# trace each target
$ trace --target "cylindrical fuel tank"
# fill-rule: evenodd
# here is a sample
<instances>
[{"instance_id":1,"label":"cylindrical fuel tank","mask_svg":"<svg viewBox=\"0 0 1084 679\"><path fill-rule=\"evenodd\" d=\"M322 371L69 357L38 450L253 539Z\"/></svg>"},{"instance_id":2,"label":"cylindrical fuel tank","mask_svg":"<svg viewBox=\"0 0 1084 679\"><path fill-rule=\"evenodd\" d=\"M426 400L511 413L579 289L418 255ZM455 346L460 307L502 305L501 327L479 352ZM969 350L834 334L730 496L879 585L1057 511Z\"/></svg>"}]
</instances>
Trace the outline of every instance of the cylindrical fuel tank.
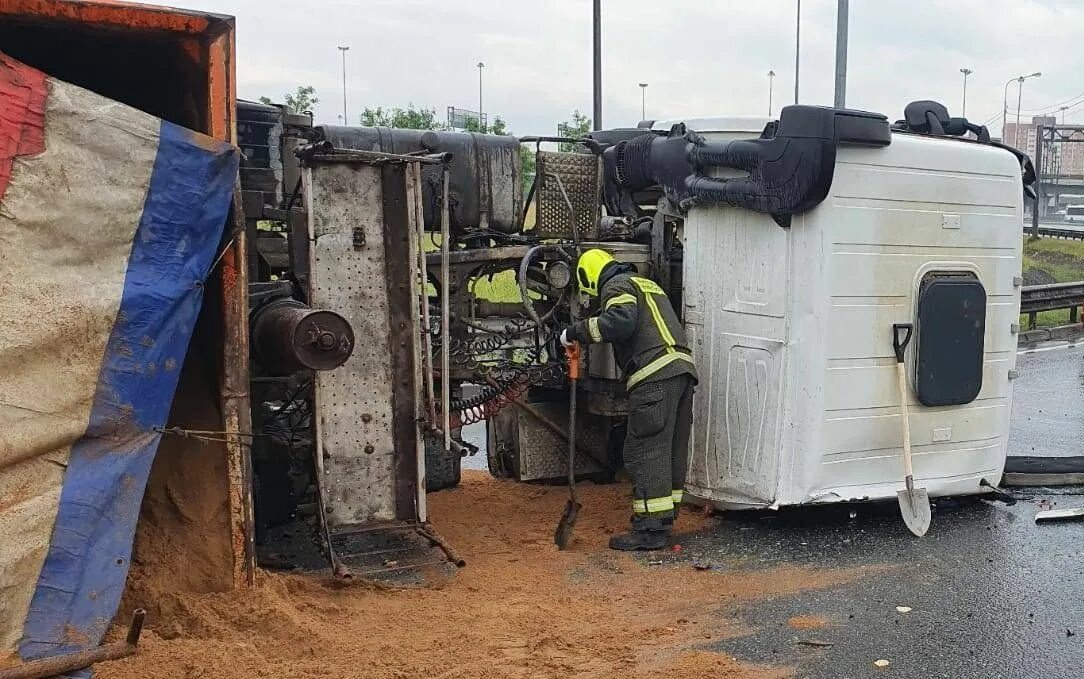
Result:
<instances>
[{"instance_id":1,"label":"cylindrical fuel tank","mask_svg":"<svg viewBox=\"0 0 1084 679\"><path fill-rule=\"evenodd\" d=\"M340 314L325 310L315 310L296 300L282 299L268 304L256 311L252 323L252 343L261 366L270 375L288 375L303 369L328 370L341 366L351 355L354 347L354 333L349 323Z\"/></svg>"},{"instance_id":2,"label":"cylindrical fuel tank","mask_svg":"<svg viewBox=\"0 0 1084 679\"><path fill-rule=\"evenodd\" d=\"M420 151L437 152L450 152L452 156L450 181L451 229L456 233L486 228L508 233L519 231L523 199L519 142L515 137L464 132L442 132L387 128L320 126L317 130L318 139L329 141L336 148L406 154ZM440 230L441 167L427 164L423 169L423 208L425 229Z\"/></svg>"}]
</instances>

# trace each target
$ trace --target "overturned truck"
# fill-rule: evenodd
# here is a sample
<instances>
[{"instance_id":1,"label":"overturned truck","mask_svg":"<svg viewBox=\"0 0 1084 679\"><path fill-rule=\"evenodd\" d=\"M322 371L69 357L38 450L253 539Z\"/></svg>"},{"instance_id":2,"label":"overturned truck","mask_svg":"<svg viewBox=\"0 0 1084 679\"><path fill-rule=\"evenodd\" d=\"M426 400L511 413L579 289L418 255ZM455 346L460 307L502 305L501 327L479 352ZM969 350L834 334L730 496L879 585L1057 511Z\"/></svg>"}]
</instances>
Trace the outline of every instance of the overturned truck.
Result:
<instances>
[{"instance_id":1,"label":"overturned truck","mask_svg":"<svg viewBox=\"0 0 1084 679\"><path fill-rule=\"evenodd\" d=\"M1019 305L1022 203L1034 177L1029 160L935 102L914 102L894 125L881 114L808 106L786 106L777 120L750 118L689 119L595 132L582 139L495 136L475 133L317 126L280 107L241 103L238 115L248 164L243 168L254 296L274 284L297 299L365 323L366 356L288 396L253 400L256 423L286 411L315 409L288 473L308 490L325 526L350 532L384 523L425 521L424 492L456 484L461 457L479 452L462 429L485 422L485 453L491 474L523 481L559 481L566 475L568 368L555 335L561 326L597 311L578 293L573 273L579 251L601 247L661 285L683 317L701 378L695 402L687 491L695 501L736 508L891 498L902 485L901 415L892 326L911 325L916 337L904 354L916 477L933 495L983 493L1000 482L1006 453ZM619 469L627 408L626 373L607 346L592 346L583 358L575 462L578 476L606 481ZM536 173L523 182L520 144L534 152ZM257 468L277 458L254 445ZM256 508L276 501L257 491ZM547 150L556 142L573 148L572 153Z\"/></svg>"},{"instance_id":2,"label":"overturned truck","mask_svg":"<svg viewBox=\"0 0 1084 679\"><path fill-rule=\"evenodd\" d=\"M805 106L786 107L778 119L690 119L594 133L579 140L316 126L308 115L234 99L233 18L100 0L15 0L0 4L0 99L4 104L0 225L8 276L0 348L0 527L0 664L78 653L99 643L116 611L153 605L163 591L218 591L253 583L256 563L373 575L433 563L434 555L406 559L410 550L443 552L442 560L463 563L427 522L426 491L456 484L462 456L480 452L463 431L484 422L488 467L494 475L544 483L564 476L569 388L555 329L594 311L577 292L573 262L585 247L605 248L668 291L690 336L699 373L687 490L696 500L725 507L759 507L891 497L900 486L901 405L894 380L893 324L912 324L916 336L904 356L917 480L935 495L985 492L1000 479L1006 451L1019 304L1021 207L1034 175L1029 162L934 102L915 102L894 125L878 114ZM579 379L576 474L606 481L619 466L627 406L625 373L606 347L591 347ZM521 145L535 151L536 175L522 182Z\"/></svg>"}]
</instances>

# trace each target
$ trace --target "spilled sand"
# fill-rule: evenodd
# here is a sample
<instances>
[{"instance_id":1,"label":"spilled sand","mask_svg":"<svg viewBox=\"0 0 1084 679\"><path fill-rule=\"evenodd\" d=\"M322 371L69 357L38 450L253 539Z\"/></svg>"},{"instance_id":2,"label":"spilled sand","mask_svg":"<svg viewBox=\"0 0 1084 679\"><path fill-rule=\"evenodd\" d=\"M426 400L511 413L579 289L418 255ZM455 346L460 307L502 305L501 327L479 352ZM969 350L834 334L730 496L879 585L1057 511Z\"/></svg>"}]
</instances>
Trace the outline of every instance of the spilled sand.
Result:
<instances>
[{"instance_id":1,"label":"spilled sand","mask_svg":"<svg viewBox=\"0 0 1084 679\"><path fill-rule=\"evenodd\" d=\"M730 678L769 679L792 676L790 668L751 666L712 650L718 640L748 633L732 611L741 604L840 584L865 575L863 569L827 570L787 567L756 571L696 571L686 563L656 565L605 549L609 535L627 523L628 503L624 486L581 485L582 508L570 551L558 552L552 542L553 529L567 496L564 488L535 486L493 479L485 472L464 472L461 487L429 495L429 516L436 527L469 564L451 577L432 574L426 586L404 588L357 581L345 584L325 576L307 576L260 571L255 589L215 594L184 594L144 591L145 603L126 596L126 605L153 604L138 656L98 666L99 679L170 677L190 679L273 677L305 679L389 678L636 677L662 672L685 679ZM677 533L709 529L713 519L694 513L679 517ZM790 621L796 629L819 627L811 619Z\"/></svg>"}]
</instances>

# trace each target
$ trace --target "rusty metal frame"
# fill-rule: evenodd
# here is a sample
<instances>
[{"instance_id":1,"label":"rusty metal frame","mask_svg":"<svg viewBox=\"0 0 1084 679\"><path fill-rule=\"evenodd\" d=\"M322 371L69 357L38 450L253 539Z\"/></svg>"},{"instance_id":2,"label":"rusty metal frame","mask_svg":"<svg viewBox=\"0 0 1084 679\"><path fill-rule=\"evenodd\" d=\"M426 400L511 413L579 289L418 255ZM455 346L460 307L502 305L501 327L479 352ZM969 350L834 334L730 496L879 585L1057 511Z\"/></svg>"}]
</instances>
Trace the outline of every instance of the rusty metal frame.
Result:
<instances>
[{"instance_id":1,"label":"rusty metal frame","mask_svg":"<svg viewBox=\"0 0 1084 679\"><path fill-rule=\"evenodd\" d=\"M157 30L198 36L202 36L215 29L215 24L227 24L232 32L233 16L198 11L171 8L113 0L5 0L0 6L0 14L41 17L74 22L90 25L112 26L118 28L142 30Z\"/></svg>"},{"instance_id":2,"label":"rusty metal frame","mask_svg":"<svg viewBox=\"0 0 1084 679\"><path fill-rule=\"evenodd\" d=\"M383 236L387 273L385 281L389 306L389 344L392 348L391 363L394 380L392 387L392 430L395 441L404 451L415 449L419 443L414 391L416 371L414 352L408 349L415 341L415 322L411 316L416 304L411 290L401 285L401 281L410 280L412 264L417 259L411 257L410 239L414 237L416 230L410 219L412 205L408 205L408 199L413 197L407 189L407 165L400 163L387 163L380 167L382 188L383 216ZM394 466L396 515L399 520L412 520L417 518L416 498L417 494L418 461L415 455L400 454L395 457Z\"/></svg>"},{"instance_id":3,"label":"rusty metal frame","mask_svg":"<svg viewBox=\"0 0 1084 679\"><path fill-rule=\"evenodd\" d=\"M11 667L0 668L0 679L45 679L77 672L98 663L127 657L136 653L146 614L145 609L140 608L133 611L128 631L124 640L89 649L68 654L27 661L19 665Z\"/></svg>"}]
</instances>

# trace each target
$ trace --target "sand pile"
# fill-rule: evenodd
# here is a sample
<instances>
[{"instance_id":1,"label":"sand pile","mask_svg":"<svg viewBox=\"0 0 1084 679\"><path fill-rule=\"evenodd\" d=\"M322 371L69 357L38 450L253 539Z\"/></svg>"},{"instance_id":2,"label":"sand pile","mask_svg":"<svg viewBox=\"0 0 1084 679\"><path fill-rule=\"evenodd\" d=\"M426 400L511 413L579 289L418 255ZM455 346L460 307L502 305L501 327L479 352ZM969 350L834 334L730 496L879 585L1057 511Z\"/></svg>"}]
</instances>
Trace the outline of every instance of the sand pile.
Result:
<instances>
[{"instance_id":1,"label":"sand pile","mask_svg":"<svg viewBox=\"0 0 1084 679\"><path fill-rule=\"evenodd\" d=\"M336 679L430 677L630 677L658 671L685 678L789 677L787 669L750 667L711 650L712 642L744 632L728 612L738 602L838 584L858 576L859 571L825 572L789 568L762 572L697 572L687 565L651 565L604 549L609 533L624 526L629 512L625 487L583 485L583 507L571 551L557 552L551 536L566 497L564 488L531 486L496 480L481 472L465 472L461 487L429 496L433 524L468 559L468 566L449 579L436 579L428 587L407 589L263 572L255 589L221 594L160 595L138 656L98 667L100 679L276 677ZM707 518L685 514L678 520L678 533L704 528Z\"/></svg>"}]
</instances>

